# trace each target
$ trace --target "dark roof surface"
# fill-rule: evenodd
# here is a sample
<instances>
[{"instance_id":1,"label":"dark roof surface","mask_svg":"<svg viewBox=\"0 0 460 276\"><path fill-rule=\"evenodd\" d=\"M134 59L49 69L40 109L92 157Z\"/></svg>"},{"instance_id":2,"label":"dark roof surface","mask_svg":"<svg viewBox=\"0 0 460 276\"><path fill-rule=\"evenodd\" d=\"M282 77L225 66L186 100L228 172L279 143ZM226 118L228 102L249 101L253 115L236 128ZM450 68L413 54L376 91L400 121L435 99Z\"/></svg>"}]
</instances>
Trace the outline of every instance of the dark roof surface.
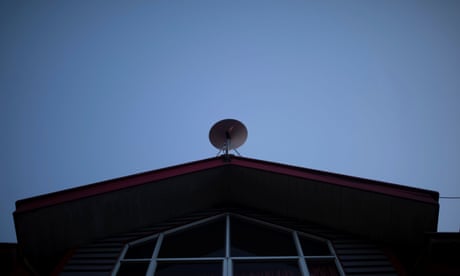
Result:
<instances>
[{"instance_id":1,"label":"dark roof surface","mask_svg":"<svg viewBox=\"0 0 460 276\"><path fill-rule=\"evenodd\" d=\"M276 163L241 157L231 156L231 162L223 162L223 158L217 157L146 172L109 180L93 184L78 187L56 192L16 201L16 212L22 212L49 206L100 194L127 188L176 176L212 168L227 166L239 166L288 175L301 178L319 181L346 187L384 194L391 196L409 199L433 204L437 204L439 199L439 193L437 192L379 181L317 170Z\"/></svg>"},{"instance_id":2,"label":"dark roof surface","mask_svg":"<svg viewBox=\"0 0 460 276\"><path fill-rule=\"evenodd\" d=\"M315 170L240 157L229 156L230 158L217 157L133 175L17 201L14 216L18 242L31 259L48 258L62 254L68 249L94 240L146 226L188 213L216 206L243 206L263 210L286 217L308 221L389 244L412 244L423 243L424 232L436 232L439 206L437 201L440 195L436 192Z\"/></svg>"}]
</instances>

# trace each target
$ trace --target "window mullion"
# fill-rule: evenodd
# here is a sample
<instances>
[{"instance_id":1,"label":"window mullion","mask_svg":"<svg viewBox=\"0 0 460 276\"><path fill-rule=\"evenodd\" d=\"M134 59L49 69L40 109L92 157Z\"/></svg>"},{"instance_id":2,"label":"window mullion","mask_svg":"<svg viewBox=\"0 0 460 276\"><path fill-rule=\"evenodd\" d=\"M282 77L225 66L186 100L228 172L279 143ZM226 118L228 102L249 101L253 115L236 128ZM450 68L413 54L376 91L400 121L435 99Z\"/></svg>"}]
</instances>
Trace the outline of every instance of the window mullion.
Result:
<instances>
[{"instance_id":1,"label":"window mullion","mask_svg":"<svg viewBox=\"0 0 460 276\"><path fill-rule=\"evenodd\" d=\"M228 258L230 257L230 219L228 215L226 217L226 238L225 257Z\"/></svg>"},{"instance_id":2,"label":"window mullion","mask_svg":"<svg viewBox=\"0 0 460 276\"><path fill-rule=\"evenodd\" d=\"M331 242L332 241L327 241L327 244L330 251L334 257L334 262L338 270L338 271L341 276L345 276L345 273L340 262L337 257L337 255L333 246Z\"/></svg>"},{"instance_id":3,"label":"window mullion","mask_svg":"<svg viewBox=\"0 0 460 276\"><path fill-rule=\"evenodd\" d=\"M223 268L223 275L226 276L231 276L232 274L231 269L230 250L230 217L227 213L226 218L226 229L225 234L226 232L225 241L225 256Z\"/></svg>"},{"instance_id":4,"label":"window mullion","mask_svg":"<svg viewBox=\"0 0 460 276\"><path fill-rule=\"evenodd\" d=\"M227 270L228 276L232 276L233 274L233 265L232 260L230 257L228 261Z\"/></svg>"},{"instance_id":5,"label":"window mullion","mask_svg":"<svg viewBox=\"0 0 460 276\"><path fill-rule=\"evenodd\" d=\"M304 276L310 276L303 252L298 235L296 231L293 231L293 236L296 248L298 253L299 259L298 259L301 271L303 275Z\"/></svg>"},{"instance_id":6,"label":"window mullion","mask_svg":"<svg viewBox=\"0 0 460 276\"><path fill-rule=\"evenodd\" d=\"M233 221L233 214L229 213L220 213L222 214L210 217L178 227L171 229L159 234L148 236L125 245L110 276L116 276L121 266L124 274L129 271L126 269L136 268L135 263L142 263L143 269L147 269L146 275L151 276L155 275L157 269L162 267L162 262L179 262L193 263L212 262L215 266L219 262L222 267L221 272L223 276L233 276L233 261L236 261L236 268L239 269L238 263L251 263L256 264L263 261L269 262L280 263L288 262L292 266L297 259L297 266L303 276L310 276L309 267L314 265L322 269L323 265L316 260L329 260L328 265L324 266L325 269L334 261L336 268L341 276L345 275L331 242L328 240L311 235L305 235L294 230L279 226L259 220L239 215ZM161 250L163 241L165 241L165 246L168 246L168 235L189 228L196 229L193 227L208 222L212 222L212 229L218 229L221 234L223 224L225 225L225 235L212 236L214 241L219 244L219 251L221 252L221 241L225 237L224 257L209 257L176 258L158 258L160 250L164 253L165 248ZM294 240L295 252L291 245L290 250L286 250L280 253L281 255L272 252L268 256L264 256L263 252L254 256L232 256L231 236L232 234L231 227L232 223L241 228L241 230L234 233L237 235L246 233L242 227L253 227L247 223L252 223L256 224L255 229L264 231L264 226L283 232L281 238L286 242ZM154 247L150 257L146 255L146 251L140 255L129 255L130 259L124 259L125 255L132 253L127 253L130 246L143 246L139 249L148 248L142 243L149 240L148 249ZM318 246L318 251L316 247L318 242L326 242L331 256L327 255L325 245ZM312 238L312 250L308 246L308 240ZM212 221L219 219L216 225ZM303 253L306 249L307 256ZM242 219L241 226L239 220ZM320 255L310 255L315 253ZM219 256L223 256L220 252Z\"/></svg>"},{"instance_id":7,"label":"window mullion","mask_svg":"<svg viewBox=\"0 0 460 276\"><path fill-rule=\"evenodd\" d=\"M117 273L121 263L121 261L126 253L128 249L128 247L129 246L125 245L121 253L113 270L112 271L111 276L115 276Z\"/></svg>"},{"instance_id":8,"label":"window mullion","mask_svg":"<svg viewBox=\"0 0 460 276\"><path fill-rule=\"evenodd\" d=\"M156 269L157 263L157 261L156 260L159 253L160 248L163 240L164 234L160 234L158 237L157 244L156 242L155 248L152 255L152 258L149 265L146 275L149 276L153 276Z\"/></svg>"}]
</instances>

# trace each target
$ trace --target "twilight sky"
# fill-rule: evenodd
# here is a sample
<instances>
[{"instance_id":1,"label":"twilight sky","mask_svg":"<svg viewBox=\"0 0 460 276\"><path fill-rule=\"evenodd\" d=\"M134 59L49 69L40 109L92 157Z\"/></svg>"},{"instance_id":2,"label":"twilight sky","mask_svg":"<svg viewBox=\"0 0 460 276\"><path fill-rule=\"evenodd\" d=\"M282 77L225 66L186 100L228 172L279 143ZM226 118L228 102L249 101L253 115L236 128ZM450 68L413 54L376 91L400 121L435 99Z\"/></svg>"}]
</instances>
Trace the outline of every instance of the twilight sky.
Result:
<instances>
[{"instance_id":1,"label":"twilight sky","mask_svg":"<svg viewBox=\"0 0 460 276\"><path fill-rule=\"evenodd\" d=\"M412 1L206 0L122 1L6 1L0 3L0 115L1 137L0 242L16 242L12 216L16 200L131 174L215 156L217 152L208 141L208 131L216 121L226 118L235 118L245 123L249 132L248 141L238 150L243 156L356 176L438 191L441 196L460 196L460 7L460 1ZM440 198L439 231L460 231L460 200Z\"/></svg>"}]
</instances>

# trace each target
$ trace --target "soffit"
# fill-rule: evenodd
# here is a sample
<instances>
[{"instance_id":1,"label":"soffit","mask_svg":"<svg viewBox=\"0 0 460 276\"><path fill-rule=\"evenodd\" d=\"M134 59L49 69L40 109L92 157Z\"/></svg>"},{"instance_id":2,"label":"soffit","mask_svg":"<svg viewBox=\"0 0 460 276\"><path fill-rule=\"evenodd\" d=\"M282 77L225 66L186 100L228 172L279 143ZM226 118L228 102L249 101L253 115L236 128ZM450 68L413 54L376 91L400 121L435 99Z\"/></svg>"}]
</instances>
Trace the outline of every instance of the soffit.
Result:
<instances>
[{"instance_id":1,"label":"soffit","mask_svg":"<svg viewBox=\"0 0 460 276\"><path fill-rule=\"evenodd\" d=\"M18 241L29 256L52 256L62 254L65 250L93 240L117 233L124 232L190 212L222 204L246 206L269 211L283 216L309 221L383 242L408 244L417 243L423 238L423 233L436 231L438 211L437 193L408 187L279 164L245 158L233 157L230 161L219 158L214 158L117 179L19 201L14 216Z\"/></svg>"}]
</instances>

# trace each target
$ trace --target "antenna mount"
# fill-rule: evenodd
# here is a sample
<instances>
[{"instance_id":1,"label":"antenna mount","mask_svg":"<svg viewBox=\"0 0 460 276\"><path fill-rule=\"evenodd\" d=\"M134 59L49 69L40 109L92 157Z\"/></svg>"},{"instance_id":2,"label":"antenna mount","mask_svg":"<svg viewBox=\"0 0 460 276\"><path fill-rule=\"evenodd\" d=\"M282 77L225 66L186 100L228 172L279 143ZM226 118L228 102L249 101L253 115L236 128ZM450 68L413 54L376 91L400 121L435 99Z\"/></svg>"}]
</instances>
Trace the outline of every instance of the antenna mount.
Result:
<instances>
[{"instance_id":1,"label":"antenna mount","mask_svg":"<svg viewBox=\"0 0 460 276\"><path fill-rule=\"evenodd\" d=\"M243 123L237 120L233 119L224 119L214 124L211 129L209 133L209 139L212 145L220 151L216 154L218 155L222 152L224 152L225 156L228 157L230 149L234 151L239 155L240 155L236 149L242 145L246 141L248 133L246 128Z\"/></svg>"}]
</instances>

